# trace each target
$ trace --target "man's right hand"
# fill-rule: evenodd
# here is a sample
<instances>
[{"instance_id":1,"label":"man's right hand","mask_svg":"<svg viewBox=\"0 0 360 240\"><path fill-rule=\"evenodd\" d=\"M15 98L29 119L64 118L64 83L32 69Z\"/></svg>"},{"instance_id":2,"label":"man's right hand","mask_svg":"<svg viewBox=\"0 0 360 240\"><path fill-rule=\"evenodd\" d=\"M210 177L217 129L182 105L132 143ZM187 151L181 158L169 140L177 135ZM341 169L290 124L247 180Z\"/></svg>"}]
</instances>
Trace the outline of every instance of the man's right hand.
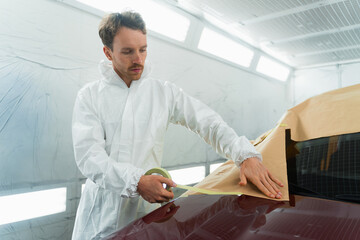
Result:
<instances>
[{"instance_id":1,"label":"man's right hand","mask_svg":"<svg viewBox=\"0 0 360 240\"><path fill-rule=\"evenodd\" d=\"M151 203L158 203L167 202L175 197L172 191L168 191L163 187L163 183L169 186L174 187L177 185L170 179L157 175L143 175L140 179L139 183L138 184L137 190L142 197L147 201Z\"/></svg>"}]
</instances>

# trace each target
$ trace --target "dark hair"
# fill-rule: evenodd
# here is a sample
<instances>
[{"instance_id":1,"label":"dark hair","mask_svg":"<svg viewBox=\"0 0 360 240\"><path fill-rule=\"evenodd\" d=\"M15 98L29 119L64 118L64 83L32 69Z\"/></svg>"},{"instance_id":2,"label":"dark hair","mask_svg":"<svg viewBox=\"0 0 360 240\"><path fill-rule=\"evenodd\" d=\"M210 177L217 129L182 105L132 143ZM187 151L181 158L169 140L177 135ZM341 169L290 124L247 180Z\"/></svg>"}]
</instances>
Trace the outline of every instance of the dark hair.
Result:
<instances>
[{"instance_id":1,"label":"dark hair","mask_svg":"<svg viewBox=\"0 0 360 240\"><path fill-rule=\"evenodd\" d=\"M99 27L99 35L104 45L108 47L113 51L113 40L116 34L121 27L126 27L135 30L141 30L143 34L146 34L146 28L145 23L140 14L132 11L126 11L121 13L112 13L105 16L101 21Z\"/></svg>"}]
</instances>

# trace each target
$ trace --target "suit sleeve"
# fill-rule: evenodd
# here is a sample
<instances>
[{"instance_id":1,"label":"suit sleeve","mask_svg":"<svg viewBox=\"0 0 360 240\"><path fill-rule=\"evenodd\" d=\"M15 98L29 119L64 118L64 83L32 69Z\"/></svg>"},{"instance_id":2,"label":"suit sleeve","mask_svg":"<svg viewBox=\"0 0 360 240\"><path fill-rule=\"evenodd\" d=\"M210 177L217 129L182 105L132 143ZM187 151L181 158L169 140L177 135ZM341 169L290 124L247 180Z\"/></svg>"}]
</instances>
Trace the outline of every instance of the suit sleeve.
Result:
<instances>
[{"instance_id":1,"label":"suit sleeve","mask_svg":"<svg viewBox=\"0 0 360 240\"><path fill-rule=\"evenodd\" d=\"M245 136L238 136L235 131L224 122L220 115L203 103L187 94L181 89L171 83L167 82L165 84L170 90L169 96L170 102L170 122L184 126L200 136L207 143L219 154L224 157L233 160L238 167L246 158L255 157L262 161L262 156L249 141Z\"/></svg>"},{"instance_id":2,"label":"suit sleeve","mask_svg":"<svg viewBox=\"0 0 360 240\"><path fill-rule=\"evenodd\" d=\"M137 189L137 185L141 177L144 173L144 170L127 163L120 163L109 157L109 156L105 149L105 134L100 120L94 109L90 96L90 94L86 94L86 91L82 90L79 93L75 102L72 123L72 134L75 159L77 165L81 173L100 187L112 191L116 192L123 197L133 197L138 196Z\"/></svg>"}]
</instances>

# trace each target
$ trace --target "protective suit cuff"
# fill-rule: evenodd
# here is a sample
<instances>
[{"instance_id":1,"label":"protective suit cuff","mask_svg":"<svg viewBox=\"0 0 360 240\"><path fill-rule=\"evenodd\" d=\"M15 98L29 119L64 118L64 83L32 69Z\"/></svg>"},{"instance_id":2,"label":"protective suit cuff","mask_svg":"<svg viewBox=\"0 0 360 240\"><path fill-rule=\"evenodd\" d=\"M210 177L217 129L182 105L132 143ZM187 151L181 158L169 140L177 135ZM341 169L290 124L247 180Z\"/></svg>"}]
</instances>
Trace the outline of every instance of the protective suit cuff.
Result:
<instances>
[{"instance_id":1,"label":"protective suit cuff","mask_svg":"<svg viewBox=\"0 0 360 240\"><path fill-rule=\"evenodd\" d=\"M262 162L262 155L259 153L251 153L240 157L235 161L235 165L240 168L241 163L245 160L249 158L254 158L252 157L258 158L259 161Z\"/></svg>"},{"instance_id":2,"label":"protective suit cuff","mask_svg":"<svg viewBox=\"0 0 360 240\"><path fill-rule=\"evenodd\" d=\"M139 169L135 174L134 172L133 178L132 185L131 183L129 190L128 188L129 197L135 197L139 196L139 193L137 191L138 184L142 175L144 175L145 171Z\"/></svg>"}]
</instances>

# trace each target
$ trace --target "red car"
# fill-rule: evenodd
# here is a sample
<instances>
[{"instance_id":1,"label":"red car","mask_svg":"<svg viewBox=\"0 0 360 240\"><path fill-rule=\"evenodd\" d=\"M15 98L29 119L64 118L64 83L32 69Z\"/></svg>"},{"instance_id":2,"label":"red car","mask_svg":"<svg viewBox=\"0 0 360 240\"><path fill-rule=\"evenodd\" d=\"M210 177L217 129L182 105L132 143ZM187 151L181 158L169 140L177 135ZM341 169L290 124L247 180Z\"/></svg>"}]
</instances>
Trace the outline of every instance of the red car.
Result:
<instances>
[{"instance_id":1,"label":"red car","mask_svg":"<svg viewBox=\"0 0 360 240\"><path fill-rule=\"evenodd\" d=\"M289 141L287 147L288 177L290 201L277 201L244 195L240 196L224 195L193 195L176 199L113 234L105 239L195 239L325 239L342 239L351 240L360 239L360 133L355 133L332 137L321 138L297 143Z\"/></svg>"}]
</instances>

